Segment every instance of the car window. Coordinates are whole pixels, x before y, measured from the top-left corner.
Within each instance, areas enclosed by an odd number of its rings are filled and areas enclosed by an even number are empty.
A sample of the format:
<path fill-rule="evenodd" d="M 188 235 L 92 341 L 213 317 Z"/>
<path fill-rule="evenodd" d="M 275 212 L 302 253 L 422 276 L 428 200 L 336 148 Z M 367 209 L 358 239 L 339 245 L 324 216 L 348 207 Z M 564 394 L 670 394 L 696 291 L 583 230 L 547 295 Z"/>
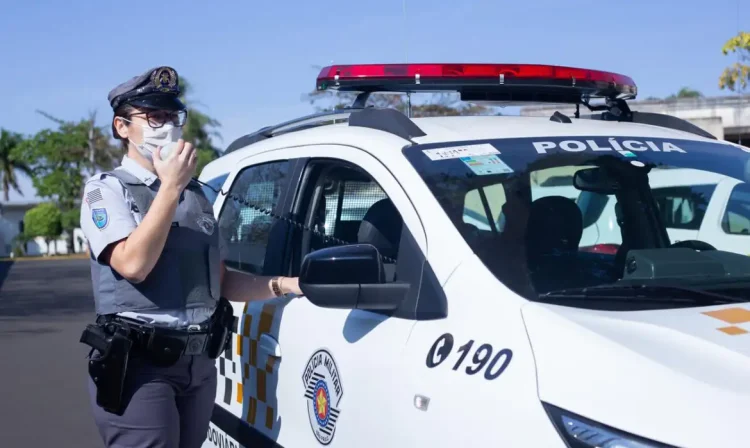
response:
<path fill-rule="evenodd" d="M 583 220 L 583 225 L 584 229 L 588 228 L 599 222 L 606 207 L 610 200 L 617 201 L 612 195 L 608 195 L 595 192 L 584 191 L 576 198 L 576 202 L 582 214 Z M 609 225 L 619 233 L 619 226 L 614 222 L 610 223 L 608 222 L 603 225 Z M 613 228 L 617 226 L 617 230 Z"/>
<path fill-rule="evenodd" d="M 228 193 L 230 197 L 226 200 L 219 217 L 219 224 L 225 261 L 228 266 L 255 274 L 265 274 L 267 270 L 265 264 L 266 249 L 273 226 L 278 223 L 264 211 L 271 211 L 277 206 L 290 175 L 290 161 L 277 161 L 245 168 L 238 175 Z"/>
<path fill-rule="evenodd" d="M 699 230 L 701 226 L 707 208 L 716 186 L 709 184 L 705 185 L 694 185 L 659 188 L 654 188 L 652 192 L 656 201 L 665 227 L 674 229 Z"/>
<path fill-rule="evenodd" d="M 614 215 L 602 216 L 610 200 L 616 201 L 615 196 L 579 190 L 573 186 L 573 175 L 576 171 L 587 167 L 575 166 L 562 166 L 554 168 L 530 171 L 531 195 L 533 201 L 545 197 L 555 196 L 568 199 L 576 203 L 582 215 L 584 232 L 578 247 L 586 251 L 615 253 L 619 244 L 620 230 Z M 491 184 L 467 191 L 464 200 L 463 222 L 483 231 L 492 231 L 490 220 L 494 221 L 496 231 L 502 232 L 505 224 L 505 217 L 502 212 L 502 206 L 506 203 L 505 193 L 502 183 Z M 600 223 L 600 229 L 591 227 Z"/>
<path fill-rule="evenodd" d="M 494 222 L 496 230 L 502 231 L 503 226 L 502 211 L 502 206 L 505 202 L 505 193 L 502 184 L 494 184 L 485 186 L 471 190 L 466 193 L 464 200 L 463 222 L 474 226 L 481 230 L 492 230 L 490 221 Z"/>
<path fill-rule="evenodd" d="M 324 227 L 329 235 L 347 233 L 346 226 L 351 234 L 351 227 L 357 227 L 370 207 L 375 203 L 387 197 L 380 187 L 372 180 L 363 181 L 327 178 L 326 182 L 330 185 L 326 188 L 325 201 L 326 208 L 325 212 L 326 218 Z M 339 205 L 341 209 L 339 214 Z"/>
<path fill-rule="evenodd" d="M 331 161 L 332 168 L 323 170 L 315 185 L 321 190 L 318 197 L 312 199 L 311 203 L 316 209 L 309 211 L 313 218 L 312 228 L 316 230 L 310 237 L 309 252 L 329 247 L 350 244 L 366 243 L 374 245 L 380 252 L 383 258 L 387 281 L 394 281 L 398 256 L 403 222 L 399 213 L 379 184 L 370 176 L 362 170 L 346 166 L 338 166 Z M 323 162 L 313 162 L 317 166 L 325 165 Z"/>
<path fill-rule="evenodd" d="M 479 143 L 485 156 L 452 157 L 450 143 L 425 143 L 404 148 L 403 152 L 474 253 L 497 278 L 519 294 L 532 300 L 547 292 L 618 283 L 622 278 L 648 278 L 655 283 L 672 271 L 645 270 L 637 276 L 625 268 L 628 257 L 641 250 L 670 250 L 671 240 L 686 240 L 669 233 L 674 229 L 699 229 L 714 191 L 715 180 L 728 177 L 742 181 L 750 177 L 745 170 L 748 154 L 724 144 L 685 140 L 649 139 L 647 144 L 638 137 L 609 138 L 585 136 L 496 139 Z M 743 186 L 738 188 L 727 214 L 725 227 L 731 232 L 750 233 L 750 193 Z M 505 195 L 495 204 L 484 205 L 481 193 L 489 185 L 502 185 Z M 501 210 L 502 231 L 487 231 L 499 206 Z M 684 268 L 686 281 L 703 274 L 697 265 Z M 672 177 L 687 180 L 686 186 L 669 186 L 662 183 Z M 468 215 L 484 215 L 483 227 L 469 223 Z M 611 149 L 625 144 L 638 150 L 620 151 Z M 573 182 L 577 173 L 582 174 L 577 186 L 587 190 L 581 193 Z M 655 256 L 652 263 L 669 263 Z M 746 250 L 739 248 L 726 249 L 744 254 Z M 738 258 L 726 263 L 743 263 Z M 629 266 L 640 270 L 644 264 Z M 726 281 L 724 275 L 716 281 Z"/>
<path fill-rule="evenodd" d="M 735 235 L 750 235 L 750 187 L 745 183 L 740 183 L 734 187 L 728 201 L 722 221 L 722 228 L 725 233 Z"/>
<path fill-rule="evenodd" d="M 201 188 L 204 194 L 208 199 L 213 206 L 218 196 L 218 192 L 222 187 L 227 178 L 229 173 L 216 177 L 206 182 L 207 186 L 202 184 Z"/>

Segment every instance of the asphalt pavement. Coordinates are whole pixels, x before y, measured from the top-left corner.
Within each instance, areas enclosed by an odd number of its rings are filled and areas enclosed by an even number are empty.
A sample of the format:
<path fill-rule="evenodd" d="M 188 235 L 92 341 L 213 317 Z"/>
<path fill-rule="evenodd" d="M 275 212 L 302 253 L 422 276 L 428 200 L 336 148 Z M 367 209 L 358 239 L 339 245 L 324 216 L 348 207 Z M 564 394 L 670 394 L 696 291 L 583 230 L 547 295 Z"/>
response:
<path fill-rule="evenodd" d="M 30 261 L 0 262 L 0 446 L 9 448 L 22 447 L 53 447 L 98 448 L 103 446 L 93 421 L 89 407 L 86 386 L 87 373 L 85 357 L 89 351 L 78 340 L 85 325 L 93 320 L 93 299 L 88 260 L 68 259 Z"/>

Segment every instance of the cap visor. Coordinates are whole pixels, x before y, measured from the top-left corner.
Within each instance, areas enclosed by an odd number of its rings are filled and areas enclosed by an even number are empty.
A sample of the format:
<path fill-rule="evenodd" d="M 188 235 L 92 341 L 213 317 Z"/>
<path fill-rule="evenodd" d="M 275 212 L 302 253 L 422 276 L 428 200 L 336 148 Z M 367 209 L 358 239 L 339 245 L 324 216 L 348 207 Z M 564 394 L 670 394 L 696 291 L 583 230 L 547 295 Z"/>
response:
<path fill-rule="evenodd" d="M 184 104 L 175 96 L 172 94 L 166 94 L 156 93 L 135 98 L 127 102 L 134 106 L 154 109 L 167 110 L 182 110 L 186 108 Z"/>

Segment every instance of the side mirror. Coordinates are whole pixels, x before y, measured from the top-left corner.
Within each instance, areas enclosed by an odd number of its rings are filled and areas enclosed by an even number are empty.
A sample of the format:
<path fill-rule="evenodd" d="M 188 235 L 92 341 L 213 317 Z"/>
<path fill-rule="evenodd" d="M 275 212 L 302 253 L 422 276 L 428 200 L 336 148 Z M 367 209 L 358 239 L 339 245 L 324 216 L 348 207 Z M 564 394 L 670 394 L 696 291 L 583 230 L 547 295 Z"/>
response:
<path fill-rule="evenodd" d="M 385 311 L 398 309 L 410 287 L 409 283 L 385 283 L 385 268 L 378 250 L 370 244 L 354 244 L 356 245 L 335 246 L 310 253 L 303 259 L 299 280 L 300 289 L 313 304 L 325 308 L 348 309 L 358 309 L 376 311 Z"/>
<path fill-rule="evenodd" d="M 593 168 L 582 169 L 575 172 L 573 182 L 576 189 L 608 195 L 614 194 L 621 188 L 616 179 L 609 175 L 607 171 L 598 167 Z"/>

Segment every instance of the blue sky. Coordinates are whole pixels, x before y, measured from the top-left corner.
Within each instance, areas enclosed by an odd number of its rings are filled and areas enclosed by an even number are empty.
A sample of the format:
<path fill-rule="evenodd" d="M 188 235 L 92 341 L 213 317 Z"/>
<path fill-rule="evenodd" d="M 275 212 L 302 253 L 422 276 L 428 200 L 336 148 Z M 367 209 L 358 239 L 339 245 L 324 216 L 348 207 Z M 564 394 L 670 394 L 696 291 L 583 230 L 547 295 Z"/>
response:
<path fill-rule="evenodd" d="M 619 72 L 633 77 L 639 88 L 639 97 L 666 96 L 687 85 L 708 95 L 725 95 L 717 87 L 719 73 L 736 59 L 721 54 L 721 45 L 740 29 L 750 32 L 750 4 L 743 0 L 660 0 L 600 1 L 407 0 L 405 22 L 403 12 L 403 0 L 301 1 L 160 2 L 80 0 L 66 2 L 1 0 L 0 5 L 0 53 L 7 64 L 0 72 L 0 127 L 29 135 L 54 124 L 34 112 L 39 108 L 65 119 L 79 119 L 96 109 L 101 123 L 107 123 L 111 116 L 106 94 L 116 85 L 155 66 L 170 65 L 194 85 L 194 98 L 204 104 L 203 110 L 222 122 L 223 141 L 216 142 L 222 149 L 237 137 L 266 125 L 311 112 L 313 107 L 301 100 L 302 94 L 313 89 L 318 66 L 336 63 L 402 62 L 408 57 L 409 62 L 498 62 L 560 64 Z M 32 193 L 28 180 L 23 181 L 26 198 Z"/>

